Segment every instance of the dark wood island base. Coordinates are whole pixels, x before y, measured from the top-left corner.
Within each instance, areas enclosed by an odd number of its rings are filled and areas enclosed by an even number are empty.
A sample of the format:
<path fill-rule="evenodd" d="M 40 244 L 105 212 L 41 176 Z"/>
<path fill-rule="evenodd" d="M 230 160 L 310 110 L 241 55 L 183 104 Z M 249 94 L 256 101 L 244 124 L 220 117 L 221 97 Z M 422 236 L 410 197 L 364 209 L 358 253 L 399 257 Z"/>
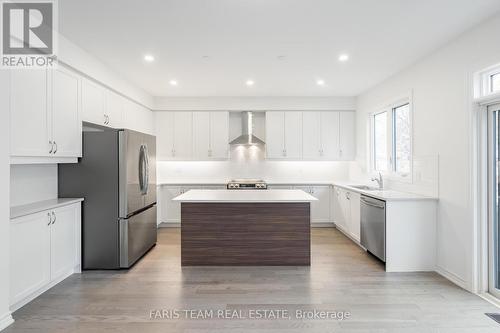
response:
<path fill-rule="evenodd" d="M 272 266 L 276 265 L 303 266 L 310 266 L 310 202 L 270 203 L 197 203 L 181 202 L 181 266 Z"/>

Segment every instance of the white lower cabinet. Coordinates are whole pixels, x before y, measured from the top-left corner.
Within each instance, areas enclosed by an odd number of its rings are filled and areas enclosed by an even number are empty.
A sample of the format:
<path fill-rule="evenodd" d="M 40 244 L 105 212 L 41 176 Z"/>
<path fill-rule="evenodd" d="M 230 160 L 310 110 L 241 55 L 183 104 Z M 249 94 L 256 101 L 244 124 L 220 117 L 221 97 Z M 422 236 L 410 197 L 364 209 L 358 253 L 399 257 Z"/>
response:
<path fill-rule="evenodd" d="M 330 215 L 330 186 L 328 185 L 320 186 L 322 185 L 317 185 L 313 186 L 294 186 L 295 189 L 300 189 L 313 196 L 319 200 L 311 202 L 311 223 L 326 223 L 331 222 Z"/>
<path fill-rule="evenodd" d="M 177 224 L 181 222 L 181 207 L 180 203 L 172 200 L 174 198 L 192 189 L 202 189 L 207 187 L 200 185 L 193 186 L 189 185 L 184 186 L 182 185 L 171 185 L 166 186 L 160 186 L 160 195 L 162 202 L 160 205 L 161 206 L 160 223 L 170 223 Z M 212 189 L 223 189 L 226 187 L 215 187 Z"/>
<path fill-rule="evenodd" d="M 80 214 L 81 210 L 80 203 L 77 203 L 12 219 L 11 218 L 10 273 L 11 282 L 10 291 L 10 301 L 11 311 L 18 309 L 66 277 L 80 270 Z"/>
<path fill-rule="evenodd" d="M 360 241 L 360 194 L 356 192 L 351 191 L 335 186 L 332 191 L 332 198 L 333 220 L 337 228 L 358 242 Z"/>
<path fill-rule="evenodd" d="M 50 213 L 45 212 L 41 212 L 12 220 L 10 231 L 11 235 L 10 247 L 11 265 L 10 305 L 18 303 L 46 285 L 50 282 L 50 272 L 51 268 L 50 259 L 51 246 L 50 241 L 50 222 L 51 218 Z"/>
<path fill-rule="evenodd" d="M 225 189 L 226 185 L 215 185 L 201 184 L 199 185 L 164 185 L 159 187 L 159 192 L 161 212 L 159 218 L 159 222 L 168 224 L 169 223 L 177 224 L 181 222 L 181 208 L 180 203 L 171 200 L 175 197 L 192 189 Z M 332 221 L 330 214 L 330 185 L 288 185 L 270 184 L 267 189 L 300 189 L 310 194 L 319 200 L 311 203 L 311 223 L 331 223 Z"/>

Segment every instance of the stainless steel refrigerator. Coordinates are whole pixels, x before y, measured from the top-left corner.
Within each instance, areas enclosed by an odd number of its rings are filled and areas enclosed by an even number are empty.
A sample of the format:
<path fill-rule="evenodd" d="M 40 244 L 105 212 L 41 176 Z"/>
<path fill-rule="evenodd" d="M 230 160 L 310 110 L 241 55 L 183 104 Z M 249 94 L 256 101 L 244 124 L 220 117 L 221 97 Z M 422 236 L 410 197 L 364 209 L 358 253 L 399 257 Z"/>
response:
<path fill-rule="evenodd" d="M 108 128 L 84 122 L 83 131 L 83 155 L 78 164 L 60 164 L 58 168 L 58 188 L 60 197 L 83 197 L 82 222 L 82 269 L 112 269 L 127 268 L 131 266 L 156 244 L 157 238 L 156 189 L 156 137 L 150 135 L 130 130 Z"/>

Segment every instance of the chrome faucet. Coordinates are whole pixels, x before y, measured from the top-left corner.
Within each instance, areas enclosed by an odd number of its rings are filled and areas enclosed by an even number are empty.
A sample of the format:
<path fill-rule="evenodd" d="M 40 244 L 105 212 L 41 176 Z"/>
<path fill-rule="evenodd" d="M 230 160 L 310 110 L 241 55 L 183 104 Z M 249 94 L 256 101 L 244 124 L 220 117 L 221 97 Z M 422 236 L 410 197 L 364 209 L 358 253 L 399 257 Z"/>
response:
<path fill-rule="evenodd" d="M 379 190 L 382 190 L 383 188 L 383 178 L 381 172 L 378 172 L 379 176 L 378 178 L 374 177 L 370 180 L 372 181 L 376 181 L 378 184 Z"/>

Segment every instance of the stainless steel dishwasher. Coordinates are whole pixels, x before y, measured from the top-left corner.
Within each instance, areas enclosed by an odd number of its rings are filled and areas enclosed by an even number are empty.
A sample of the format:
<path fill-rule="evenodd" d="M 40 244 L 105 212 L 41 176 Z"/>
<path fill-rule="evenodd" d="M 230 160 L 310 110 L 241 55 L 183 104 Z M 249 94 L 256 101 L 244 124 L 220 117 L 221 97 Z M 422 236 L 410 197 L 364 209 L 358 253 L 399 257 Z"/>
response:
<path fill-rule="evenodd" d="M 381 260 L 385 262 L 386 257 L 385 244 L 385 239 L 386 205 L 385 201 L 362 195 L 361 196 L 361 245 L 367 249 L 371 253 Z"/>

